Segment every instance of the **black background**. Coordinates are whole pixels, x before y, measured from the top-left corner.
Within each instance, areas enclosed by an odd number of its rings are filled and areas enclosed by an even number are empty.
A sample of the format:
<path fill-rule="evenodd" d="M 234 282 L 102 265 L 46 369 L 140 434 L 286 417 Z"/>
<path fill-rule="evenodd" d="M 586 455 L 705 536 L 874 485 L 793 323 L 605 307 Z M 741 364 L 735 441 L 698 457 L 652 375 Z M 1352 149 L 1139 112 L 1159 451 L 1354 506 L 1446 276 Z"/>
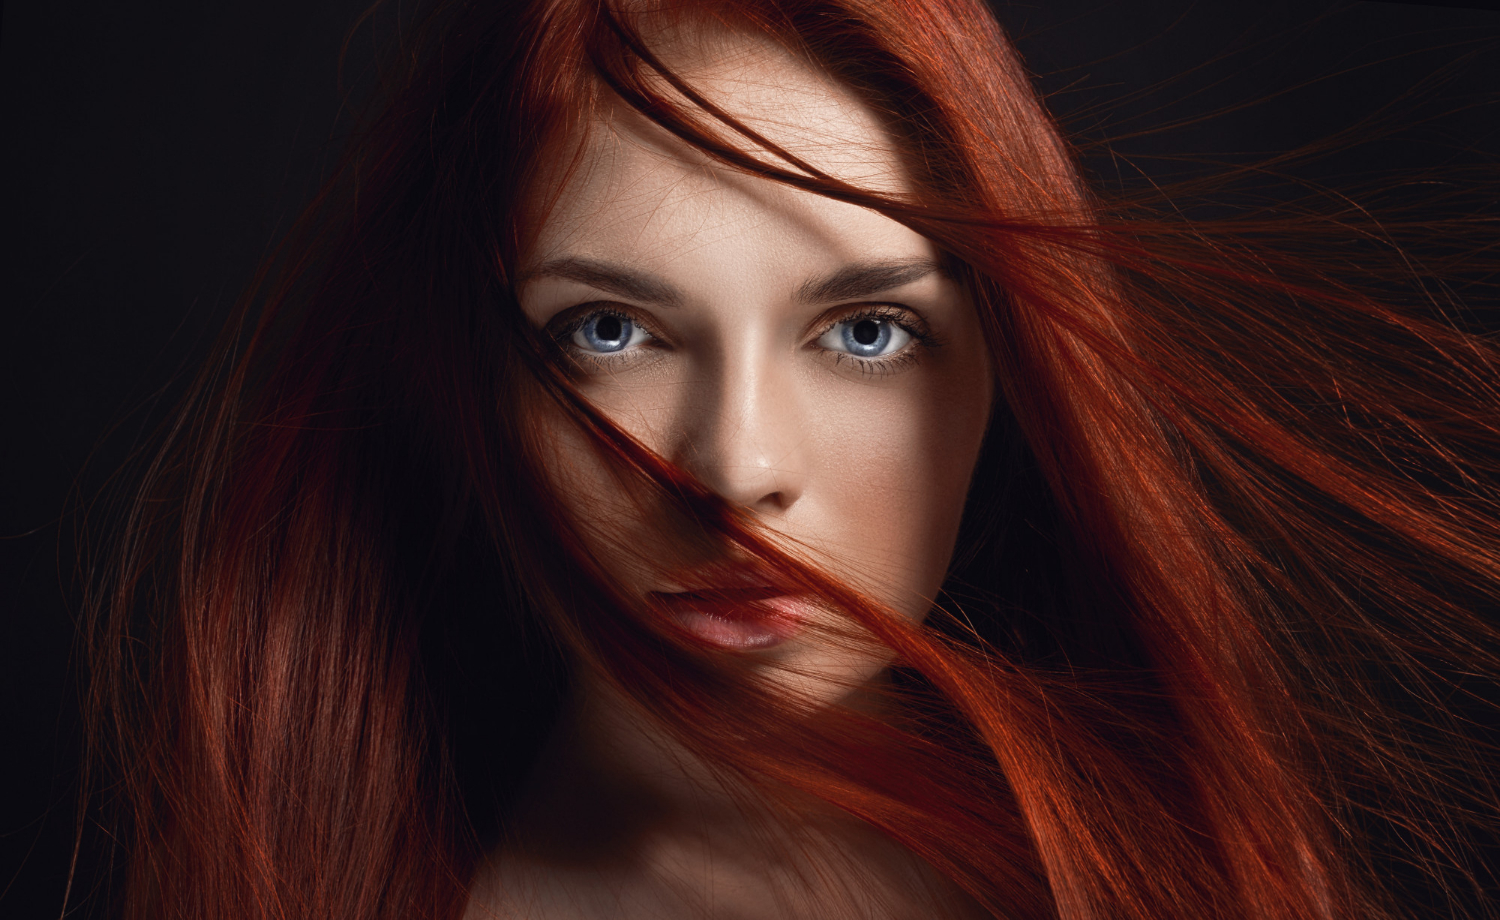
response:
<path fill-rule="evenodd" d="M 0 31 L 5 239 L 0 252 L 0 720 L 0 917 L 57 916 L 71 835 L 78 731 L 71 643 L 79 595 L 76 558 L 81 514 L 163 415 L 261 258 L 306 202 L 340 146 L 339 53 L 368 0 L 146 3 L 57 0 L 4 6 Z M 1119 138 L 1108 150 L 1091 146 L 1087 167 L 1103 182 L 1180 169 L 1162 156 L 1245 158 L 1296 148 L 1352 126 L 1374 140 L 1299 167 L 1299 175 L 1337 185 L 1377 172 L 1496 160 L 1500 134 L 1500 13 L 1482 9 L 1383 3 L 1036 0 L 1002 5 L 1001 15 L 1065 126 L 1086 141 Z M 371 36 L 355 32 L 343 69 L 354 95 L 370 71 Z M 1395 137 L 1380 133 L 1390 123 L 1407 126 Z"/>

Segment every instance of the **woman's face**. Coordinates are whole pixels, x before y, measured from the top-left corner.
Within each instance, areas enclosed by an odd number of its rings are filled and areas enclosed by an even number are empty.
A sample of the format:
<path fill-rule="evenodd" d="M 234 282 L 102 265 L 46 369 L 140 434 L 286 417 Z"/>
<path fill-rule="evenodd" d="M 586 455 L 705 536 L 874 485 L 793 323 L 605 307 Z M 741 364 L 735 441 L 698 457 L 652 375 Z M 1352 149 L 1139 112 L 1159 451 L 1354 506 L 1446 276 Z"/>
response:
<path fill-rule="evenodd" d="M 571 355 L 578 387 L 610 420 L 726 498 L 747 508 L 787 547 L 915 622 L 926 615 L 944 578 L 992 401 L 992 377 L 978 322 L 964 289 L 945 273 L 934 243 L 875 212 L 723 169 L 621 106 L 590 127 L 574 170 L 537 193 L 546 213 L 522 260 L 517 291 L 524 313 Z M 708 645 L 737 649 L 801 682 L 858 684 L 883 667 L 879 657 L 818 641 L 806 627 L 830 615 L 796 596 L 765 598 L 764 581 L 697 539 L 663 509 L 642 507 L 559 414 L 557 488 L 603 566 L 625 592 L 657 601 L 682 627 Z M 898 193 L 908 188 L 902 163 L 874 115 L 851 94 L 780 49 L 752 39 L 720 35 L 670 44 L 658 52 L 706 96 L 814 166 L 863 187 Z M 705 613 L 704 579 L 740 611 L 729 615 Z"/>

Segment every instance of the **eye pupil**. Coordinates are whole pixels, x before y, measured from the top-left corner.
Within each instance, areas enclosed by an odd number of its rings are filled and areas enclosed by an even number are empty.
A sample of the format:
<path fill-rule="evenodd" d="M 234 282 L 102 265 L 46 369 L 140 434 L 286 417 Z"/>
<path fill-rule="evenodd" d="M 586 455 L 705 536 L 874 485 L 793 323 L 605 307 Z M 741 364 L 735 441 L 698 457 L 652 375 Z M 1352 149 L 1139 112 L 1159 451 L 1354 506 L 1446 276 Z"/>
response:
<path fill-rule="evenodd" d="M 873 345 L 880 337 L 880 324 L 872 320 L 867 319 L 854 324 L 852 331 L 852 337 L 856 343 L 867 347 Z"/>
<path fill-rule="evenodd" d="M 619 317 L 608 315 L 598 317 L 594 321 L 594 337 L 602 343 L 613 343 L 622 340 L 623 326 Z"/>
<path fill-rule="evenodd" d="M 611 353 L 623 351 L 636 337 L 636 329 L 633 322 L 628 318 L 608 313 L 599 313 L 586 318 L 573 335 L 575 345 L 586 351 L 601 353 Z"/>
<path fill-rule="evenodd" d="M 871 358 L 882 356 L 891 345 L 899 327 L 885 320 L 874 318 L 861 318 L 843 323 L 838 326 L 842 340 L 843 350 L 858 357 Z"/>

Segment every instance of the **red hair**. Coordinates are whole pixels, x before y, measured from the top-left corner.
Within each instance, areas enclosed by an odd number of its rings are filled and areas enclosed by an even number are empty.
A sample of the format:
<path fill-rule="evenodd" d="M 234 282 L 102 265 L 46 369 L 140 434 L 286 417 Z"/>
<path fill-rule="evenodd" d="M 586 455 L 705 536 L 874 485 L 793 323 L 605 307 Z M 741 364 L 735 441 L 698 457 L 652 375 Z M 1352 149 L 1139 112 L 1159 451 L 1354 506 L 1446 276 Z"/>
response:
<path fill-rule="evenodd" d="M 1496 629 L 1480 615 L 1500 582 L 1499 421 L 1495 345 L 1397 303 L 1399 274 L 1372 280 L 1312 246 L 1375 226 L 1349 215 L 1189 224 L 1089 194 L 1006 38 L 979 0 L 711 0 L 665 6 L 770 36 L 840 79 L 884 118 L 916 178 L 912 196 L 879 195 L 824 175 L 711 106 L 651 53 L 652 20 L 608 0 L 541 0 L 522 4 L 439 4 L 409 30 L 376 114 L 259 285 L 253 335 L 203 379 L 150 469 L 95 612 L 93 722 L 109 774 L 127 917 L 459 916 L 478 856 L 500 836 L 519 784 L 577 669 L 597 671 L 702 755 L 777 798 L 793 789 L 825 799 L 900 842 L 996 916 L 1086 918 L 1391 916 L 1412 891 L 1473 910 L 1487 895 L 1476 834 L 1493 833 L 1497 801 L 1486 739 L 1464 723 L 1492 711 L 1463 675 L 1494 673 Z M 907 628 L 812 566 L 775 549 L 745 516 L 617 430 L 572 391 L 522 317 L 509 288 L 539 167 L 606 96 L 620 99 L 725 166 L 874 209 L 938 242 L 970 287 L 995 361 L 999 401 L 944 599 L 926 628 Z M 891 725 L 842 710 L 789 718 L 789 703 L 661 633 L 610 588 L 548 490 L 534 406 L 559 403 L 616 465 L 705 529 L 825 597 L 892 649 L 902 718 Z"/>

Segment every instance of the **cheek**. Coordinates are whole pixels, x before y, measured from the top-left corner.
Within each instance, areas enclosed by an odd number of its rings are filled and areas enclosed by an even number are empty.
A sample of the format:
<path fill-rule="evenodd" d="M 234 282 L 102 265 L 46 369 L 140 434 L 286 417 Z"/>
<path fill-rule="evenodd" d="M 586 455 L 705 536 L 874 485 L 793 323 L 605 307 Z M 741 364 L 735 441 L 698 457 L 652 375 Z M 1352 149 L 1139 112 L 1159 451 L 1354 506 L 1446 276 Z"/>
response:
<path fill-rule="evenodd" d="M 916 618 L 922 616 L 946 574 L 988 414 L 988 387 L 982 365 L 966 374 L 922 373 L 913 385 L 850 387 L 820 400 L 811 427 L 818 432 L 811 452 L 830 541 L 829 549 L 842 558 L 840 567 L 855 567 L 849 574 Z"/>
<path fill-rule="evenodd" d="M 668 548 L 660 544 L 661 523 L 653 521 L 655 510 L 645 507 L 642 497 L 650 493 L 640 482 L 606 461 L 592 439 L 559 409 L 554 408 L 541 416 L 543 444 L 540 454 L 548 486 L 558 500 L 567 519 L 585 549 L 604 568 L 607 574 L 629 588 L 638 588 L 650 581 L 645 560 L 665 558 Z"/>

